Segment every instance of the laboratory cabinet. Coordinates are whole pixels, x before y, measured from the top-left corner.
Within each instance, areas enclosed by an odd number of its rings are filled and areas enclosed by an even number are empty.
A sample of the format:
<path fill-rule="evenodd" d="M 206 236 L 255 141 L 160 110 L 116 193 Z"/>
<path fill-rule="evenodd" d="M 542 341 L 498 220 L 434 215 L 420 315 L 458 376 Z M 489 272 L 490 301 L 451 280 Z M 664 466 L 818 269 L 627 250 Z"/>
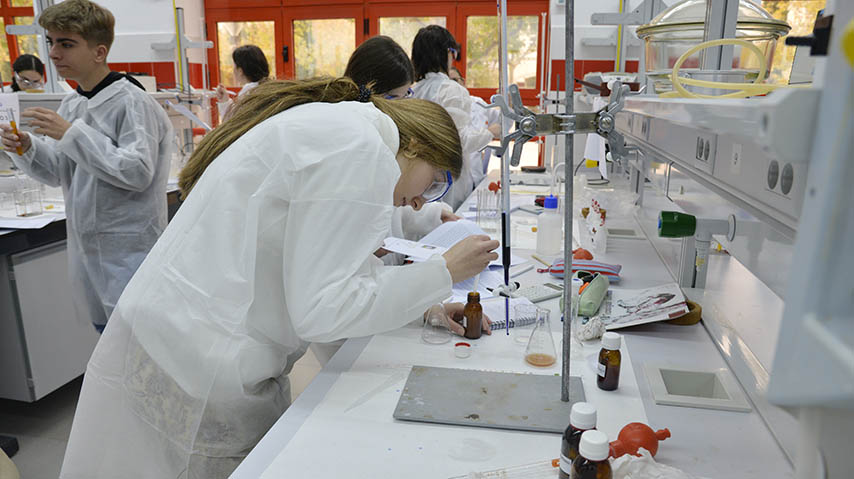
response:
<path fill-rule="evenodd" d="M 18 252 L 0 256 L 0 365 L 0 397 L 29 402 L 36 401 L 82 374 L 100 336 L 89 322 L 76 318 L 68 276 L 66 241 L 60 240 Z"/>

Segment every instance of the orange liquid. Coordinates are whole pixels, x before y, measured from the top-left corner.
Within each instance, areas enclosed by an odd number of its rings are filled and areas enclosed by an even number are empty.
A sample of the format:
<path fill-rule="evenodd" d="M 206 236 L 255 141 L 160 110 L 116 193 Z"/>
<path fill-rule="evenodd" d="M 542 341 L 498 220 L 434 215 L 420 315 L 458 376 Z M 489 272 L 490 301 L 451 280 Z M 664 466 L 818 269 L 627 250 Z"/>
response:
<path fill-rule="evenodd" d="M 18 129 L 17 128 L 16 123 L 13 119 L 10 123 L 11 128 L 12 128 L 15 135 L 19 135 Z M 19 155 L 23 155 L 22 146 L 21 148 L 20 146 L 16 148 L 16 153 Z"/>
<path fill-rule="evenodd" d="M 546 367 L 550 366 L 554 364 L 556 360 L 554 356 L 549 355 L 540 353 L 534 353 L 526 356 L 526 361 L 530 364 L 537 367 Z"/>

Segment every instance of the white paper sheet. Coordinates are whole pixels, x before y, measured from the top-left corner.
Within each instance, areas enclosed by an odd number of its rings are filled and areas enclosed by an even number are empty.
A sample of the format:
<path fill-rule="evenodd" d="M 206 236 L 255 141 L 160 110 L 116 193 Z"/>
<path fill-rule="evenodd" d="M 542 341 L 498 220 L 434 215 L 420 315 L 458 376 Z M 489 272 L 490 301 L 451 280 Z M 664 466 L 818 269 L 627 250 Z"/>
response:
<path fill-rule="evenodd" d="M 383 248 L 391 252 L 401 254 L 408 257 L 416 262 L 421 262 L 426 261 L 435 254 L 443 254 L 448 250 L 445 248 L 400 238 L 390 237 L 384 240 L 383 244 Z"/>
<path fill-rule="evenodd" d="M 0 217 L 0 228 L 7 229 L 40 229 L 54 221 L 60 220 L 65 218 L 65 214 L 57 214 L 45 213 L 41 215 L 30 217 Z"/>

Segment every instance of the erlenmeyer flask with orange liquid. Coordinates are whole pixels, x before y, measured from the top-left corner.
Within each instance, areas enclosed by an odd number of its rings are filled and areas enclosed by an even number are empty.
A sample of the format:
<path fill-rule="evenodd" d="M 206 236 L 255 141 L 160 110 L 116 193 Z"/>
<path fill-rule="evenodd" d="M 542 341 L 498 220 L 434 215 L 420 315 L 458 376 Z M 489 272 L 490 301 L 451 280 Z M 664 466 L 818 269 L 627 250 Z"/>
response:
<path fill-rule="evenodd" d="M 537 319 L 536 324 L 532 332 L 525 351 L 525 360 L 531 365 L 537 367 L 548 367 L 553 365 L 556 361 L 556 350 L 552 336 L 549 319 L 551 312 L 547 309 L 537 308 L 536 315 Z"/>

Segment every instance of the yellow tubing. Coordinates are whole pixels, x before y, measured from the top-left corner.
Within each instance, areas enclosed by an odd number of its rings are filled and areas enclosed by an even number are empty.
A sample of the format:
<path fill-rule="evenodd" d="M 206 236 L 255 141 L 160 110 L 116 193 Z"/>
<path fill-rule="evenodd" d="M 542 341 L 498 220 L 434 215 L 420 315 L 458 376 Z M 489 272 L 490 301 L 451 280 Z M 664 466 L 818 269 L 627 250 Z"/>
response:
<path fill-rule="evenodd" d="M 665 98 L 673 98 L 677 97 L 710 99 L 723 98 L 744 98 L 757 95 L 765 94 L 778 88 L 787 87 L 786 85 L 764 84 L 760 83 L 765 76 L 768 68 L 767 61 L 763 53 L 752 43 L 738 39 L 720 39 L 701 43 L 684 53 L 675 63 L 671 73 L 671 81 L 675 90 L 659 95 Z M 693 54 L 703 49 L 725 45 L 733 45 L 745 48 L 756 56 L 760 64 L 760 71 L 753 83 L 733 83 L 709 81 L 680 77 L 678 73 L 685 61 Z M 732 90 L 738 90 L 731 93 L 716 95 L 701 94 L 688 91 L 683 85 L 700 86 L 698 87 Z"/>

